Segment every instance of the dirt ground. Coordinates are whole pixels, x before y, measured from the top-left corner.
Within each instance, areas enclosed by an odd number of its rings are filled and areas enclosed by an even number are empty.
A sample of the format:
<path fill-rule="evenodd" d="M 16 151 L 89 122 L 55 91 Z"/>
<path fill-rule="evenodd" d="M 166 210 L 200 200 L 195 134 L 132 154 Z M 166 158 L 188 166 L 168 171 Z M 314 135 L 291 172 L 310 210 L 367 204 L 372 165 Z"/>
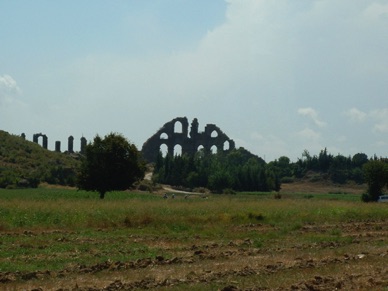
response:
<path fill-rule="evenodd" d="M 94 265 L 75 265 L 59 271 L 15 272 L 0 272 L 0 290 L 7 290 L 135 290 L 147 289 L 156 290 L 281 290 L 388 290 L 388 216 L 385 220 L 375 221 L 351 222 L 335 225 L 326 224 L 322 225 L 308 224 L 295 231 L 294 235 L 285 240 L 274 237 L 271 247 L 261 247 L 254 244 L 250 237 L 251 233 L 266 233 L 272 231 L 272 226 L 260 223 L 236 226 L 234 231 L 245 232 L 246 238 L 228 242 L 218 241 L 208 241 L 198 236 L 184 242 L 171 238 L 163 238 L 156 236 L 128 236 L 128 243 L 135 240 L 151 247 L 157 246 L 174 255 L 168 258 L 158 255 L 151 258 L 145 258 L 132 261 L 107 261 Z M 349 240 L 302 243 L 297 237 L 314 233 L 327 233 L 334 229 Z M 305 191 L 313 194 L 310 184 L 284 184 L 283 193 Z M 355 186 L 339 188 L 335 186 L 329 186 L 318 191 L 338 191 L 357 194 L 366 189 Z M 45 236 L 44 232 L 33 235 Z"/>
<path fill-rule="evenodd" d="M 283 183 L 281 186 L 281 193 L 288 193 L 286 194 L 295 193 L 304 193 L 315 194 L 330 193 L 335 194 L 339 193 L 348 194 L 361 194 L 366 192 L 367 188 L 365 184 L 361 185 L 353 184 L 335 184 L 323 181 L 318 182 L 314 182 L 300 181 L 301 182 L 289 183 Z"/>
<path fill-rule="evenodd" d="M 272 248 L 255 248 L 249 238 L 223 244 L 216 241 L 205 241 L 194 237 L 191 244 L 183 244 L 173 239 L 164 240 L 157 237 L 135 238 L 139 240 L 146 240 L 149 245 L 157 244 L 165 249 L 174 250 L 176 256 L 169 259 L 159 256 L 131 261 L 105 262 L 92 266 L 79 265 L 55 272 L 48 270 L 28 273 L 16 272 L 0 272 L 0 289 L 5 290 L 133 290 L 137 289 L 182 290 L 388 290 L 388 232 L 387 221 L 371 221 L 360 223 L 350 223 L 334 226 L 341 230 L 344 236 L 352 238 L 352 244 L 332 242 L 301 244 L 296 240 L 281 242 L 275 240 Z M 300 234 L 329 231 L 333 226 L 307 225 L 299 230 Z M 266 232 L 270 226 L 257 224 L 239 226 L 248 232 Z"/>

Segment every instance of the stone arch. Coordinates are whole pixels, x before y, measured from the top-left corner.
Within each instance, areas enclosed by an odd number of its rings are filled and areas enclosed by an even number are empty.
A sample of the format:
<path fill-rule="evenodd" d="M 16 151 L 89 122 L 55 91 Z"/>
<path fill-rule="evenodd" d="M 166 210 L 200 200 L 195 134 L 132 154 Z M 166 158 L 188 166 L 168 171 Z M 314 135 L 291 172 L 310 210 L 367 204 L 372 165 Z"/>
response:
<path fill-rule="evenodd" d="M 210 148 L 210 152 L 213 154 L 217 154 L 218 152 L 218 147 L 216 145 L 212 145 Z"/>
<path fill-rule="evenodd" d="M 229 141 L 227 139 L 223 144 L 223 150 L 226 151 L 230 150 L 231 146 Z"/>
<path fill-rule="evenodd" d="M 197 152 L 200 145 L 203 146 L 205 152 L 209 153 L 212 145 L 216 146 L 217 150 L 213 150 L 218 152 L 224 149 L 223 145 L 225 141 L 229 141 L 229 150 L 234 149 L 234 142 L 215 125 L 213 124 L 206 124 L 204 132 L 198 132 L 199 124 L 197 119 L 195 118 L 191 124 L 190 136 L 189 133 L 189 124 L 186 117 L 178 117 L 166 123 L 152 136 L 144 143 L 141 151 L 145 159 L 149 162 L 155 162 L 156 160 L 162 144 L 166 144 L 168 153 L 173 156 L 176 145 L 181 145 L 181 154 L 186 154 L 193 155 Z"/>
<path fill-rule="evenodd" d="M 183 153 L 183 148 L 180 144 L 176 144 L 174 145 L 173 154 L 175 156 L 181 156 Z"/>
<path fill-rule="evenodd" d="M 48 139 L 46 135 L 41 133 L 38 133 L 33 135 L 33 142 L 40 144 L 39 143 L 39 139 L 41 136 L 43 140 L 42 143 L 42 147 L 45 149 L 49 148 L 48 147 Z"/>
<path fill-rule="evenodd" d="M 183 124 L 180 120 L 176 120 L 178 121 L 175 121 L 174 126 L 174 133 L 183 133 Z"/>
<path fill-rule="evenodd" d="M 199 145 L 196 150 L 196 152 L 198 152 L 205 149 L 203 145 Z"/>
<path fill-rule="evenodd" d="M 162 143 L 159 148 L 159 150 L 161 153 L 164 158 L 168 153 L 168 148 L 167 144 L 163 143 Z"/>

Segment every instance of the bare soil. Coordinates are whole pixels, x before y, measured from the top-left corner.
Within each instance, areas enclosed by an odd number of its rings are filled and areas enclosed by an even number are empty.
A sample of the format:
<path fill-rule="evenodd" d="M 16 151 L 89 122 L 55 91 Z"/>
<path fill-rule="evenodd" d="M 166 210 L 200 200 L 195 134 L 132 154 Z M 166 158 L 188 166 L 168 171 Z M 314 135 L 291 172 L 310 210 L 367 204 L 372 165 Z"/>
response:
<path fill-rule="evenodd" d="M 333 228 L 340 229 L 344 235 L 352 239 L 352 243 L 329 242 L 300 244 L 296 239 L 281 243 L 275 240 L 272 248 L 255 248 L 249 237 L 249 232 L 268 232 L 268 225 L 240 225 L 247 233 L 247 239 L 222 243 L 215 241 L 204 241 L 200 237 L 194 238 L 191 243 L 181 243 L 171 238 L 166 240 L 156 237 L 136 238 L 151 245 L 155 244 L 170 251 L 174 251 L 176 256 L 169 258 L 159 256 L 131 261 L 108 261 L 89 266 L 77 265 L 58 271 L 47 270 L 27 273 L 19 272 L 0 272 L 0 289 L 5 290 L 133 290 L 137 289 L 214 290 L 386 290 L 388 286 L 388 232 L 387 221 L 372 221 L 360 223 L 348 223 L 340 225 L 310 225 L 302 227 L 299 231 L 300 235 L 315 232 L 324 232 Z"/>
<path fill-rule="evenodd" d="M 281 193 L 299 193 L 320 194 L 329 193 L 336 194 L 340 193 L 347 194 L 361 194 L 365 193 L 367 189 L 367 185 L 364 184 L 360 185 L 352 183 L 342 184 L 335 184 L 330 182 L 324 181 L 315 182 L 303 181 L 304 180 L 292 183 L 283 183 L 281 186 Z"/>

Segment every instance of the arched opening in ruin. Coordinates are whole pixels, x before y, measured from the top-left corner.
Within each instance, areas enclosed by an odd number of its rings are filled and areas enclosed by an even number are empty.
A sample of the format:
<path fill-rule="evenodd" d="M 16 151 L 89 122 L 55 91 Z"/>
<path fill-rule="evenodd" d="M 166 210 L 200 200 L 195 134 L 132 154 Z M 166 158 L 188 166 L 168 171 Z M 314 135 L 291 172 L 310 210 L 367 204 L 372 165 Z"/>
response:
<path fill-rule="evenodd" d="M 37 133 L 39 134 L 34 134 L 33 137 L 33 142 L 37 143 L 38 145 L 39 143 L 39 138 L 42 137 L 42 147 L 45 149 L 49 148 L 48 147 L 48 140 L 47 136 L 41 133 Z"/>
<path fill-rule="evenodd" d="M 230 142 L 229 141 L 225 141 L 223 145 L 223 150 L 226 151 L 230 149 Z"/>
<path fill-rule="evenodd" d="M 211 133 L 211 137 L 214 138 L 218 137 L 218 132 L 215 130 L 214 129 Z"/>
<path fill-rule="evenodd" d="M 213 154 L 217 154 L 218 150 L 217 146 L 215 145 L 213 145 L 210 149 L 211 153 Z"/>
<path fill-rule="evenodd" d="M 163 133 L 165 132 L 161 133 L 160 138 L 161 139 L 168 139 L 168 137 L 167 133 Z"/>
<path fill-rule="evenodd" d="M 202 151 L 204 151 L 204 146 L 203 145 L 199 145 L 197 148 L 197 152 Z"/>
<path fill-rule="evenodd" d="M 161 152 L 163 157 L 167 157 L 166 156 L 168 152 L 168 146 L 165 144 L 161 144 L 160 148 L 160 152 Z"/>
<path fill-rule="evenodd" d="M 178 144 L 174 146 L 174 156 L 181 156 L 182 154 L 182 146 Z"/>
<path fill-rule="evenodd" d="M 183 133 L 183 126 L 182 122 L 178 121 L 176 121 L 174 125 L 174 133 Z"/>

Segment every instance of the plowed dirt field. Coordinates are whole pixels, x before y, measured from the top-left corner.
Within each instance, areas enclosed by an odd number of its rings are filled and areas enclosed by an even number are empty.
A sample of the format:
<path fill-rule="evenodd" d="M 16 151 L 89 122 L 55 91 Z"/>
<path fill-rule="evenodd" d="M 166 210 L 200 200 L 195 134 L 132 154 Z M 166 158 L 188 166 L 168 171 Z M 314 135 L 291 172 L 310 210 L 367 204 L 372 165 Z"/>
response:
<path fill-rule="evenodd" d="M 2 263 L 8 262 L 11 267 L 13 262 L 37 265 L 36 270 L 17 270 L 0 272 L 0 290 L 139 290 L 143 289 L 158 290 L 388 290 L 388 217 L 380 219 L 349 220 L 345 222 L 333 223 L 323 221 L 318 223 L 306 222 L 283 231 L 279 225 L 257 221 L 257 223 L 231 224 L 224 230 L 230 234 L 224 237 L 201 234 L 175 237 L 171 232 L 166 234 L 147 232 L 143 235 L 125 228 L 114 229 L 110 228 L 92 229 L 89 233 L 67 230 L 24 229 L 0 232 L 0 250 L 11 254 L 2 259 Z M 45 262 L 68 259 L 66 266 L 53 269 L 45 268 Z M 85 257 L 94 258 L 95 263 L 83 263 Z M 10 253 L 18 249 L 23 251 L 13 255 Z M 260 241 L 261 235 L 266 240 Z"/>

